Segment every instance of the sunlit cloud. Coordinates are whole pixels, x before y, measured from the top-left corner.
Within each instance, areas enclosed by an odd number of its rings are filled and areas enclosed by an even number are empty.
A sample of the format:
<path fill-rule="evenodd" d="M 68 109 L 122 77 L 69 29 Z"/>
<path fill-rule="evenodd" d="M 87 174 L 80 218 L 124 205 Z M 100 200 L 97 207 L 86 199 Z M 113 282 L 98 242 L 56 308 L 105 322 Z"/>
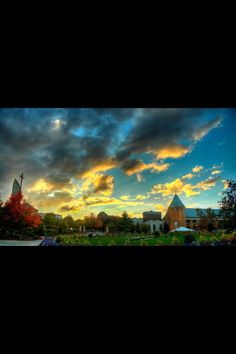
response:
<path fill-rule="evenodd" d="M 160 159 L 172 158 L 176 159 L 184 156 L 189 152 L 191 151 L 190 147 L 186 147 L 182 145 L 178 144 L 180 145 L 176 145 L 165 147 L 159 150 L 157 154 L 157 158 Z"/>
<path fill-rule="evenodd" d="M 131 197 L 128 195 L 123 195 L 119 197 L 121 198 L 119 199 L 123 200 L 127 200 Z"/>
<path fill-rule="evenodd" d="M 157 184 L 152 188 L 151 193 L 154 194 L 160 194 L 163 196 L 167 196 L 172 195 L 176 193 L 180 194 L 184 193 L 186 197 L 188 197 L 200 194 L 201 191 L 210 189 L 215 185 L 219 178 L 219 177 L 214 178 L 210 177 L 209 178 L 196 184 L 185 183 L 181 178 L 178 178 L 173 181 L 169 183 L 159 184 Z"/>
<path fill-rule="evenodd" d="M 218 170 L 214 170 L 210 173 L 213 175 L 219 174 L 223 171 Z"/>
<path fill-rule="evenodd" d="M 47 182 L 42 178 L 38 180 L 26 190 L 29 192 L 49 192 L 53 190 L 54 186 L 50 183 Z"/>
<path fill-rule="evenodd" d="M 147 196 L 143 195 L 140 194 L 136 196 L 137 201 L 138 200 L 143 200 L 147 198 L 145 197 Z"/>
<path fill-rule="evenodd" d="M 195 173 L 199 172 L 203 170 L 203 166 L 196 166 L 191 170 Z"/>
<path fill-rule="evenodd" d="M 183 181 L 185 179 L 192 179 L 194 175 L 191 173 L 189 173 L 183 176 L 182 177 Z"/>

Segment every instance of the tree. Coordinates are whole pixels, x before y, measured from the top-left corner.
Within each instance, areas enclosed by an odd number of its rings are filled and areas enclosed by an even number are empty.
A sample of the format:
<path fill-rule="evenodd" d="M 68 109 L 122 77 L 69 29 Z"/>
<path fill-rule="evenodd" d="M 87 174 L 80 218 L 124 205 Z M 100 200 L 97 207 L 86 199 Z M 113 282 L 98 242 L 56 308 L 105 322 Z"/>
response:
<path fill-rule="evenodd" d="M 125 210 L 122 214 L 122 217 L 120 218 L 118 223 L 119 231 L 125 232 L 129 232 L 132 228 L 133 222 L 131 218 L 129 217 L 127 212 Z"/>
<path fill-rule="evenodd" d="M 41 224 L 41 219 L 37 212 L 37 210 L 23 199 L 23 196 L 21 192 L 12 195 L 6 203 L 3 209 L 2 217 L 3 227 L 5 230 L 5 232 L 11 236 L 15 236 L 21 239 L 23 235 L 25 238 L 33 229 L 37 229 Z"/>
<path fill-rule="evenodd" d="M 221 214 L 227 227 L 234 228 L 236 228 L 236 181 L 235 181 L 231 179 L 226 181 L 227 185 L 227 189 L 221 193 L 224 195 L 224 196 L 221 201 L 218 202 L 220 206 L 221 210 Z"/>
<path fill-rule="evenodd" d="M 206 211 L 206 213 L 204 212 L 200 209 L 196 209 L 196 212 L 199 218 L 199 222 L 198 223 L 199 229 L 204 230 L 211 232 L 216 229 L 217 225 L 217 221 L 216 216 L 212 209 L 210 208 L 209 207 Z"/>
<path fill-rule="evenodd" d="M 163 232 L 167 234 L 168 233 L 170 229 L 168 223 L 165 221 L 164 223 Z"/>

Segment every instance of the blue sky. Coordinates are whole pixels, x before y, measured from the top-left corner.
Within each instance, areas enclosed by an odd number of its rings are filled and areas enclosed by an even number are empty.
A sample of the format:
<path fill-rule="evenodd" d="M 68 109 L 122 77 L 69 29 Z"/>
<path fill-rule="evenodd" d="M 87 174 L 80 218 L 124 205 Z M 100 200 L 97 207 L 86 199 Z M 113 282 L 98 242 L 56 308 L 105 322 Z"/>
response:
<path fill-rule="evenodd" d="M 118 215 L 125 209 L 133 216 L 140 216 L 144 210 L 160 210 L 164 214 L 176 190 L 186 207 L 217 207 L 226 179 L 235 179 L 236 173 L 235 147 L 236 109 L 163 109 L 107 109 L 32 109 L 0 109 L 0 193 L 3 200 L 7 199 L 10 193 L 13 179 L 18 177 L 23 170 L 25 174 L 24 187 L 23 191 L 26 198 L 42 212 L 52 211 L 66 215 L 70 214 L 77 218 L 85 216 L 92 212 L 96 214 L 101 211 Z"/>

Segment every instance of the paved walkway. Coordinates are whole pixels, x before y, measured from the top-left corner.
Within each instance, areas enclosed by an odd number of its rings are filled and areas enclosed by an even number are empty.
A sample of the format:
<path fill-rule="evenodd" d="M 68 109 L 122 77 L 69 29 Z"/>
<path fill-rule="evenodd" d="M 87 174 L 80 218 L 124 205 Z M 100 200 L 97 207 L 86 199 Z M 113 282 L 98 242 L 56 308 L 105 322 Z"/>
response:
<path fill-rule="evenodd" d="M 39 246 L 39 244 L 43 241 L 41 240 L 24 241 L 12 240 L 0 240 L 0 246 Z"/>

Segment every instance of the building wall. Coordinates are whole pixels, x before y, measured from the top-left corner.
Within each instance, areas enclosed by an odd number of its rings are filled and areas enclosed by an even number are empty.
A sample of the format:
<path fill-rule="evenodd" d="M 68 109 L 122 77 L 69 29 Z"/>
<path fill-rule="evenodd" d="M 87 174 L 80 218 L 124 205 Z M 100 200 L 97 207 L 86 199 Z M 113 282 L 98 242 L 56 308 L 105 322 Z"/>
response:
<path fill-rule="evenodd" d="M 160 231 L 160 226 L 162 225 L 163 228 L 163 221 L 161 220 L 147 220 L 149 221 L 145 221 L 145 224 L 149 225 L 150 229 L 150 232 L 153 233 L 156 231 Z"/>
<path fill-rule="evenodd" d="M 168 208 L 165 218 L 166 221 L 169 226 L 170 230 L 170 231 L 176 228 L 181 226 L 186 227 L 185 208 L 183 207 L 176 207 L 172 208 Z"/>

